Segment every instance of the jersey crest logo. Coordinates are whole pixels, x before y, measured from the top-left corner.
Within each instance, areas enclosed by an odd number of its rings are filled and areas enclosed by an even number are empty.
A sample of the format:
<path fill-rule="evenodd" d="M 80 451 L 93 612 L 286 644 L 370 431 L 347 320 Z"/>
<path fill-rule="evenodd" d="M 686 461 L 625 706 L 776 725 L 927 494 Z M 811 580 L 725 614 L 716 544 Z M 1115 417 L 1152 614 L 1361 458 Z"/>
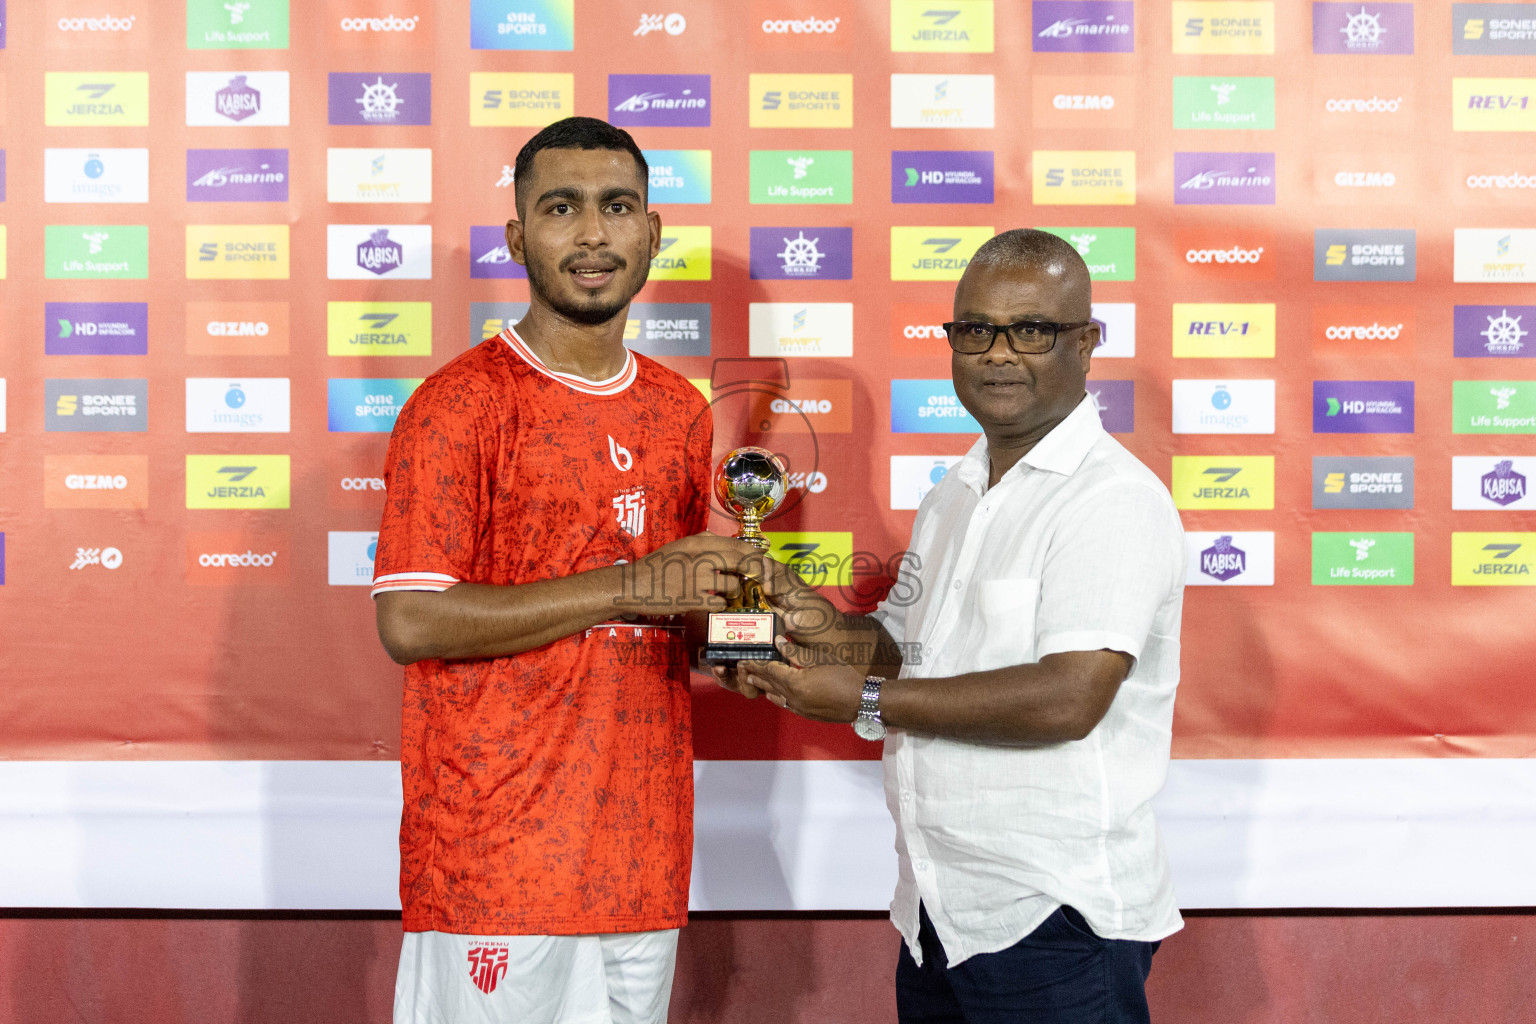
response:
<path fill-rule="evenodd" d="M 487 945 L 471 946 L 468 951 L 468 963 L 471 980 L 482 992 L 489 994 L 493 992 L 499 982 L 507 973 L 509 964 L 509 947 L 505 945 Z"/>
<path fill-rule="evenodd" d="M 616 512 L 618 526 L 631 536 L 637 538 L 644 534 L 646 503 L 643 486 L 630 491 L 622 492 L 614 497 L 611 503 Z"/>
<path fill-rule="evenodd" d="M 628 449 L 619 444 L 609 434 L 608 439 L 611 459 L 616 468 L 623 472 L 627 472 L 632 468 L 633 460 L 632 455 Z"/>

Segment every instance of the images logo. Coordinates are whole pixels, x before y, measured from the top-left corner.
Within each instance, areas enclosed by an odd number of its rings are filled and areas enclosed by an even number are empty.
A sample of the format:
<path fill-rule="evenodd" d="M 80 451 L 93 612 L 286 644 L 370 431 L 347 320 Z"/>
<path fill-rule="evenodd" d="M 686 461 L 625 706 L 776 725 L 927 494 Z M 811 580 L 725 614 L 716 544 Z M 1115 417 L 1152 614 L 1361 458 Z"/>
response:
<path fill-rule="evenodd" d="M 853 353 L 853 303 L 749 303 L 749 354 L 754 357 L 795 357 L 814 356 L 851 357 Z"/>
<path fill-rule="evenodd" d="M 1458 283 L 1501 282 L 1536 282 L 1536 229 L 1484 229 L 1456 228 L 1454 232 L 1453 280 Z"/>
<path fill-rule="evenodd" d="M 1408 532 L 1374 533 L 1314 532 L 1312 536 L 1312 585 L 1383 585 L 1408 586 L 1414 583 L 1414 535 Z"/>
<path fill-rule="evenodd" d="M 44 149 L 44 198 L 46 203 L 148 203 L 148 149 L 54 149 Z"/>
<path fill-rule="evenodd" d="M 289 71 L 249 71 L 240 73 L 218 72 L 186 72 L 185 122 L 188 126 L 224 127 L 287 126 L 289 122 Z"/>
<path fill-rule="evenodd" d="M 1453 53 L 1457 55 L 1536 55 L 1536 4 L 1490 3 L 1452 3 L 1452 33 Z"/>
<path fill-rule="evenodd" d="M 707 127 L 711 124 L 710 76 L 706 74 L 679 74 L 657 75 L 609 74 L 608 79 L 609 122 L 621 126 L 658 126 Z"/>
<path fill-rule="evenodd" d="M 1453 131 L 1486 132 L 1536 131 L 1536 78 L 1452 78 Z"/>
<path fill-rule="evenodd" d="M 1178 129 L 1200 129 L 1273 130 L 1275 126 L 1275 81 L 1273 77 L 1233 77 L 1175 76 L 1173 80 L 1173 128 Z"/>
<path fill-rule="evenodd" d="M 145 279 L 148 275 L 147 226 L 109 225 L 50 225 L 45 227 L 45 279 Z"/>
<path fill-rule="evenodd" d="M 186 432 L 239 433 L 243 432 L 288 433 L 290 428 L 290 383 L 288 378 L 187 378 L 186 383 Z"/>
<path fill-rule="evenodd" d="M 1536 474 L 1536 457 L 1504 457 L 1495 456 L 1454 456 L 1452 460 L 1452 510 L 1522 510 L 1536 507 L 1529 483 L 1531 476 Z"/>
<path fill-rule="evenodd" d="M 1275 47 L 1274 3 L 1248 0 L 1174 0 L 1171 8 L 1173 27 L 1173 53 L 1178 54 L 1273 54 Z"/>
<path fill-rule="evenodd" d="M 328 78 L 328 123 L 332 125 L 363 125 L 386 126 L 431 124 L 431 75 L 427 73 L 360 73 L 330 72 Z"/>
<path fill-rule="evenodd" d="M 891 128 L 992 128 L 994 124 L 994 76 L 988 75 L 891 74 Z"/>
<path fill-rule="evenodd" d="M 1317 54 L 1410 54 L 1414 52 L 1413 3 L 1360 3 L 1314 2 L 1312 6 L 1313 18 L 1313 52 Z"/>
<path fill-rule="evenodd" d="M 1410 509 L 1414 507 L 1414 458 L 1403 457 L 1314 456 L 1312 460 L 1312 508 L 1317 509 Z"/>
<path fill-rule="evenodd" d="M 893 433 L 956 433 L 973 434 L 979 431 L 977 424 L 960 402 L 955 393 L 952 381 L 948 379 L 892 379 L 891 384 L 891 429 Z"/>
<path fill-rule="evenodd" d="M 574 0 L 471 0 L 471 49 L 565 51 L 574 49 Z"/>
<path fill-rule="evenodd" d="M 1034 0 L 1032 7 L 1033 50 L 1037 52 L 1108 52 L 1129 53 L 1134 51 L 1134 5 L 1128 0 Z"/>
<path fill-rule="evenodd" d="M 44 410 L 45 431 L 78 432 L 147 432 L 147 379 L 93 379 L 50 379 L 45 381 Z"/>
<path fill-rule="evenodd" d="M 712 227 L 707 226 L 667 226 L 663 228 L 659 254 L 651 260 L 650 280 L 710 280 L 712 273 Z"/>
<path fill-rule="evenodd" d="M 1110 433 L 1134 433 L 1134 382 L 1126 380 L 1108 380 L 1090 379 L 1086 385 L 1087 398 L 1092 403 L 1104 429 Z"/>
<path fill-rule="evenodd" d="M 1275 201 L 1275 157 L 1273 153 L 1174 153 L 1175 204 L 1273 205 Z"/>
<path fill-rule="evenodd" d="M 893 151 L 891 155 L 891 202 L 899 203 L 992 203 L 994 199 L 994 155 L 992 151 Z"/>
<path fill-rule="evenodd" d="M 891 25 L 890 48 L 892 52 L 994 52 L 994 4 L 989 0 L 972 0 L 936 4 L 920 0 L 894 0 L 891 4 Z"/>
<path fill-rule="evenodd" d="M 749 79 L 749 126 L 757 128 L 792 127 L 849 128 L 853 127 L 853 76 L 849 74 L 750 74 Z"/>
<path fill-rule="evenodd" d="M 192 202 L 286 202 L 288 198 L 288 149 L 188 149 L 186 160 L 186 198 Z"/>
<path fill-rule="evenodd" d="M 1136 279 L 1136 229 L 1125 227 L 1096 227 L 1044 227 L 1040 229 L 1068 239 L 1087 264 L 1093 281 L 1128 281 Z"/>
<path fill-rule="evenodd" d="M 45 72 L 45 92 L 44 125 L 52 127 L 84 127 L 147 126 L 149 114 L 148 72 Z"/>
<path fill-rule="evenodd" d="M 148 507 L 148 457 L 143 455 L 45 455 L 43 488 L 45 508 L 111 509 L 140 509 Z"/>
<path fill-rule="evenodd" d="M 1184 357 L 1271 358 L 1275 355 L 1275 308 L 1273 304 L 1210 304 L 1174 303 L 1173 308 L 1173 356 Z"/>
<path fill-rule="evenodd" d="M 852 262 L 852 228 L 844 227 L 799 228 L 753 227 L 750 231 L 750 278 L 777 280 L 847 280 L 851 278 Z"/>
<path fill-rule="evenodd" d="M 528 73 L 470 72 L 470 125 L 496 127 L 541 127 L 574 114 L 574 75 L 567 73 Z"/>
<path fill-rule="evenodd" d="M 1457 305 L 1454 312 L 1454 356 L 1459 357 L 1530 357 L 1533 353 L 1532 345 L 1526 339 L 1530 333 L 1529 326 L 1536 323 L 1536 306 L 1465 306 Z"/>
<path fill-rule="evenodd" d="M 1416 277 L 1416 235 L 1414 229 L 1316 229 L 1314 233 L 1314 281 L 1414 281 Z"/>
<path fill-rule="evenodd" d="M 1133 76 L 1105 75 L 1034 75 L 1032 79 L 1032 123 L 1037 128 L 1099 129 L 1132 128 L 1138 126 L 1138 80 Z"/>
<path fill-rule="evenodd" d="M 891 231 L 891 280 L 896 281 L 957 281 L 976 250 L 994 235 L 992 227 L 957 226 L 906 227 L 892 226 Z"/>
<path fill-rule="evenodd" d="M 649 166 L 648 200 L 652 204 L 707 204 L 711 202 L 712 186 L 712 154 L 710 150 L 644 150 L 644 155 Z"/>
<path fill-rule="evenodd" d="M 399 225 L 345 225 L 327 224 L 327 277 L 333 280 L 358 280 L 395 279 L 426 280 L 431 279 L 431 224 Z"/>
<path fill-rule="evenodd" d="M 289 279 L 289 228 L 287 224 L 269 225 L 243 225 L 188 225 L 185 229 L 185 270 L 187 279 Z"/>
<path fill-rule="evenodd" d="M 289 310 L 287 302 L 190 302 L 186 308 L 186 350 L 189 355 L 287 355 L 289 348 Z"/>
<path fill-rule="evenodd" d="M 399 149 L 357 148 L 329 148 L 327 152 L 327 179 L 328 201 L 334 203 L 430 203 L 432 196 L 432 150 L 428 148 Z"/>
<path fill-rule="evenodd" d="M 1496 434 L 1536 434 L 1536 381 L 1453 381 L 1453 433 Z"/>
<path fill-rule="evenodd" d="M 1272 586 L 1274 582 L 1274 534 L 1270 532 L 1209 532 L 1186 532 L 1186 585 L 1231 586 Z"/>
<path fill-rule="evenodd" d="M 917 509 L 926 496 L 963 457 L 956 455 L 892 455 L 890 459 L 890 507 L 894 510 Z"/>
<path fill-rule="evenodd" d="M 1414 429 L 1414 381 L 1331 381 L 1313 381 L 1313 433 L 1412 433 Z"/>
<path fill-rule="evenodd" d="M 375 572 L 374 565 L 377 548 L 378 531 L 329 531 L 327 535 L 328 543 L 328 585 L 333 586 L 371 586 Z"/>
<path fill-rule="evenodd" d="M 289 45 L 289 0 L 187 0 L 187 49 L 287 49 Z"/>
<path fill-rule="evenodd" d="M 527 279 L 526 268 L 512 260 L 509 247 L 505 240 L 504 228 L 499 225 L 481 226 L 471 226 L 470 251 L 470 278 L 475 279 Z"/>
<path fill-rule="evenodd" d="M 148 307 L 146 303 L 45 303 L 45 355 L 146 355 L 148 346 Z"/>
<path fill-rule="evenodd" d="M 376 379 L 343 379 L 333 378 L 328 381 L 328 431 L 333 432 L 361 432 L 390 433 L 401 409 L 410 395 L 421 382 L 422 378 Z"/>
<path fill-rule="evenodd" d="M 352 302 L 332 301 L 327 303 L 327 354 L 333 356 L 426 356 L 432 353 L 431 302 Z"/>
<path fill-rule="evenodd" d="M 1272 509 L 1274 505 L 1274 456 L 1174 456 L 1172 460 L 1172 492 L 1178 509 Z"/>
<path fill-rule="evenodd" d="M 852 202 L 852 152 L 847 150 L 753 150 L 750 154 L 749 202 L 754 203 L 777 204 L 847 204 Z"/>
<path fill-rule="evenodd" d="M 1134 205 L 1136 192 L 1136 154 L 1131 151 L 1036 151 L 1032 154 L 1033 172 L 1033 201 L 1035 205 Z"/>
<path fill-rule="evenodd" d="M 1273 434 L 1275 430 L 1275 380 L 1209 380 L 1175 379 L 1172 383 L 1172 432 L 1194 434 Z"/>
<path fill-rule="evenodd" d="M 1452 586 L 1536 586 L 1536 575 L 1532 568 L 1536 561 L 1536 533 L 1526 532 L 1492 533 L 1452 532 Z"/>

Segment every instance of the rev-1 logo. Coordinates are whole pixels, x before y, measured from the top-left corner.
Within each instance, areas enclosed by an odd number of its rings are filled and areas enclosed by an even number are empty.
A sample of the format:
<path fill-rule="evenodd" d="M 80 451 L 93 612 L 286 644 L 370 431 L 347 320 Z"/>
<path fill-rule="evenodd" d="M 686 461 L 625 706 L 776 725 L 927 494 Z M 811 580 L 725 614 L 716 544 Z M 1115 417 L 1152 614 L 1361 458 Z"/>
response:
<path fill-rule="evenodd" d="M 1194 321 L 1189 324 L 1189 335 L 1248 335 L 1251 324 L 1247 322 Z"/>

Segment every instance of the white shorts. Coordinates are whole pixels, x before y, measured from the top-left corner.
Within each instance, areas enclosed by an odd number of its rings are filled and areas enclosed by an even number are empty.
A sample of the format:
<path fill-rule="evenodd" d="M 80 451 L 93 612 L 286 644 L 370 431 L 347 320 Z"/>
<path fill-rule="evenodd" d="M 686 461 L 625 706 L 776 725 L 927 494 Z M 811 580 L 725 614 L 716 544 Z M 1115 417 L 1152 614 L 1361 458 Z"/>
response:
<path fill-rule="evenodd" d="M 665 1024 L 676 959 L 678 929 L 624 934 L 561 936 L 496 936 L 464 935 L 434 931 L 405 933 L 395 991 L 393 1024 Z"/>

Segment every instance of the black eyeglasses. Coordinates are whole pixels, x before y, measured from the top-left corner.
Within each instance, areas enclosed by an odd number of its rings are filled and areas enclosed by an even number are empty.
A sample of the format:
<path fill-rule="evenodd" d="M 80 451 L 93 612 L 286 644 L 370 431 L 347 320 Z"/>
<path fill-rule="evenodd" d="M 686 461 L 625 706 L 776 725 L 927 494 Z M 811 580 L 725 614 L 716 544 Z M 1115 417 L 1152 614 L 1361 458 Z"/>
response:
<path fill-rule="evenodd" d="M 982 354 L 990 351 L 999 332 L 1004 333 L 1012 350 L 1017 354 L 1036 355 L 1050 353 L 1059 334 L 1088 326 L 1095 321 L 1060 323 L 1042 320 L 1025 320 L 1009 324 L 994 324 L 985 322 L 957 321 L 942 324 L 952 350 L 965 354 Z"/>

